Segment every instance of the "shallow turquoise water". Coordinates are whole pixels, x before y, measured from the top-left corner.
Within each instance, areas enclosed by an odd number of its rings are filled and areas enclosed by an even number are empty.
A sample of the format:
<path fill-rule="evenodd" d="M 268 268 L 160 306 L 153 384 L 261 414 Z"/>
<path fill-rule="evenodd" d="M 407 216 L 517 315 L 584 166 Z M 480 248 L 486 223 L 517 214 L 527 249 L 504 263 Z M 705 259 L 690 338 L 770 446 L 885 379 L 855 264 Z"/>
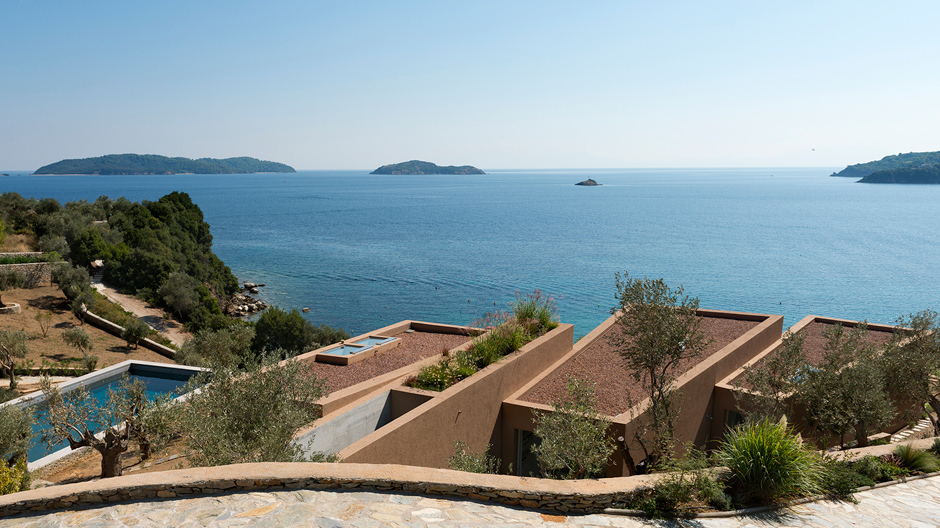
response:
<path fill-rule="evenodd" d="M 575 323 L 575 335 L 585 334 L 606 318 L 614 302 L 614 272 L 628 270 L 634 276 L 662 277 L 701 299 L 701 307 L 785 315 L 788 326 L 809 313 L 886 323 L 907 312 L 940 307 L 937 282 L 940 272 L 940 186 L 865 185 L 827 176 L 836 168 L 760 169 L 592 170 L 489 171 L 485 176 L 372 176 L 363 171 L 305 171 L 297 174 L 138 176 L 11 176 L 0 179 L 0 191 L 16 191 L 28 196 L 94 200 L 98 195 L 154 200 L 173 190 L 188 191 L 211 225 L 215 251 L 241 279 L 266 284 L 259 297 L 286 308 L 311 308 L 305 317 L 358 335 L 404 318 L 464 324 L 489 311 L 505 308 L 515 295 L 538 289 L 556 296 L 561 321 Z M 590 176 L 604 185 L 597 187 L 573 186 Z"/>

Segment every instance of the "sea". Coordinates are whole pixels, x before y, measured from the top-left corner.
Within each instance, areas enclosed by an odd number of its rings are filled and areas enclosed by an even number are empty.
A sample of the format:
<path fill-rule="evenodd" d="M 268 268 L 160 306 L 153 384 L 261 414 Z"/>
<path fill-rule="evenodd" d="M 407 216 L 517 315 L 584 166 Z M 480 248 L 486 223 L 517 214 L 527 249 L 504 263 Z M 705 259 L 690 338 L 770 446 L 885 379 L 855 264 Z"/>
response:
<path fill-rule="evenodd" d="M 310 309 L 303 315 L 313 322 L 343 328 L 355 336 L 404 319 L 466 325 L 537 290 L 554 299 L 560 321 L 575 324 L 575 336 L 585 335 L 608 317 L 616 303 L 615 272 L 635 278 L 659 278 L 699 299 L 702 308 L 784 315 L 785 328 L 808 314 L 892 324 L 898 317 L 926 309 L 940 310 L 940 186 L 857 184 L 855 180 L 829 176 L 837 167 L 820 168 L 771 168 L 488 170 L 486 175 L 371 176 L 367 171 L 302 171 L 292 174 L 134 176 L 36 176 L 14 170 L 0 178 L 0 192 L 16 192 L 27 197 L 92 201 L 101 195 L 153 201 L 173 191 L 185 191 L 202 210 L 214 236 L 213 249 L 240 280 L 265 284 L 256 297 L 285 309 Z M 593 188 L 573 185 L 589 177 L 602 184 Z"/>

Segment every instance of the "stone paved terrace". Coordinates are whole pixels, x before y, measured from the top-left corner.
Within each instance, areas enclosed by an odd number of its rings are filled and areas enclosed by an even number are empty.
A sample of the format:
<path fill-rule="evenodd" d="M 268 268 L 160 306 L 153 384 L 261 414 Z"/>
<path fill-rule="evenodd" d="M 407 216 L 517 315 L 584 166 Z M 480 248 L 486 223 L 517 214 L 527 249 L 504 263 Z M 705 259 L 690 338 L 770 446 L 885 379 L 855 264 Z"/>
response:
<path fill-rule="evenodd" d="M 460 527 L 485 526 L 605 526 L 618 527 L 673 526 L 709 528 L 744 528 L 777 526 L 815 528 L 874 526 L 879 528 L 940 526 L 940 477 L 932 477 L 857 493 L 858 504 L 830 502 L 826 501 L 796 506 L 793 510 L 742 517 L 672 521 L 652 521 L 602 514 L 566 516 L 467 500 L 381 492 L 289 490 L 245 492 L 178 499 L 157 500 L 39 513 L 0 519 L 0 527 L 54 527 L 77 526 L 89 527 L 156 526 L 180 527 L 201 526 L 263 526 L 267 527 L 308 526 L 332 527 L 425 526 Z"/>

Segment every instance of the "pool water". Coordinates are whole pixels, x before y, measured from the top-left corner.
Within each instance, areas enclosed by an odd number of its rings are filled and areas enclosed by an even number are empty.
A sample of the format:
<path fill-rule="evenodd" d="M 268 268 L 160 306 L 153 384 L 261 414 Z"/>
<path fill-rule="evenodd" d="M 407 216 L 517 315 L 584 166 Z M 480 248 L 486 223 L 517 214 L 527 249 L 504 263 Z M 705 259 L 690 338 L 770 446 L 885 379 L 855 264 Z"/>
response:
<path fill-rule="evenodd" d="M 345 345 L 327 350 L 321 353 L 340 356 L 346 356 L 358 353 L 368 349 L 375 345 L 387 343 L 395 340 L 395 338 L 373 337 L 370 337 Z"/>
<path fill-rule="evenodd" d="M 354 344 L 362 345 L 367 346 L 371 346 L 384 343 L 389 342 L 394 340 L 394 338 L 372 337 L 368 337 L 368 338 L 361 340 L 355 342 Z"/>
<path fill-rule="evenodd" d="M 107 379 L 98 380 L 86 385 L 92 398 L 103 406 L 107 400 L 107 392 L 110 387 L 116 387 L 122 376 L 127 375 L 131 382 L 139 380 L 145 384 L 146 388 L 145 392 L 148 399 L 152 400 L 164 394 L 172 394 L 179 396 L 195 372 L 191 370 L 177 370 L 170 367 L 153 367 L 145 365 L 131 364 L 128 370 L 117 372 Z M 30 463 L 69 446 L 67 439 L 51 448 L 41 441 L 41 434 L 50 427 L 46 420 L 46 409 L 44 404 L 38 403 L 36 411 L 36 423 L 33 427 L 34 437 L 32 446 L 29 450 L 27 458 Z"/>

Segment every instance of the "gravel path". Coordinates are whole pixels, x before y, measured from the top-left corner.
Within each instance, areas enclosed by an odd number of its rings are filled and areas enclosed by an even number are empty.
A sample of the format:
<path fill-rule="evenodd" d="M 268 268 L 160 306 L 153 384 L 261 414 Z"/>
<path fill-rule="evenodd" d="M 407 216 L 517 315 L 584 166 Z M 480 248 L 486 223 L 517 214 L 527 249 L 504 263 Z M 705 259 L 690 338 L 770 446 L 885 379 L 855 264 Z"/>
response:
<path fill-rule="evenodd" d="M 93 527 L 194 527 L 198 526 L 319 527 L 439 526 L 448 527 L 517 526 L 747 528 L 784 526 L 798 528 L 848 528 L 852 527 L 907 528 L 935 527 L 940 525 L 940 476 L 857 493 L 858 504 L 824 501 L 796 506 L 793 510 L 738 517 L 673 521 L 651 521 L 627 517 L 598 514 L 573 516 L 555 515 L 483 502 L 364 491 L 322 491 L 304 490 L 240 493 L 115 504 L 93 508 L 40 513 L 0 519 L 0 528 L 16 527 L 51 528 L 72 526 Z"/>
<path fill-rule="evenodd" d="M 183 342 L 192 335 L 183 329 L 182 325 L 165 317 L 162 309 L 155 308 L 134 297 L 120 293 L 102 283 L 100 274 L 96 274 L 92 279 L 92 286 L 100 293 L 126 310 L 134 314 L 153 328 L 165 336 L 172 342 L 178 346 L 182 346 Z"/>

